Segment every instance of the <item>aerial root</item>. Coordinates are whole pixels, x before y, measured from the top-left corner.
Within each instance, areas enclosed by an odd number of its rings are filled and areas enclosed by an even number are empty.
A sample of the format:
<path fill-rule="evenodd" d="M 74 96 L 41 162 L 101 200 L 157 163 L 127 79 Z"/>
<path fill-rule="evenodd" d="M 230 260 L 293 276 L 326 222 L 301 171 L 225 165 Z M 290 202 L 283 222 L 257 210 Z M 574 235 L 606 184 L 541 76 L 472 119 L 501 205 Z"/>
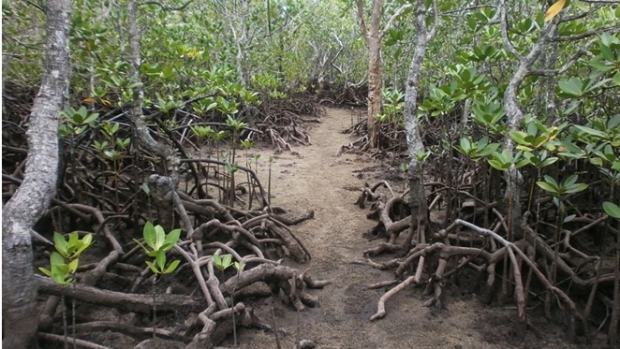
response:
<path fill-rule="evenodd" d="M 579 289 L 591 290 L 613 283 L 613 273 L 601 275 L 596 271 L 589 272 L 592 277 L 583 279 L 577 271 L 594 264 L 595 260 L 571 245 L 571 239 L 576 233 L 567 231 L 557 244 L 562 244 L 565 253 L 557 254 L 555 248 L 527 225 L 523 225 L 519 237 L 511 242 L 495 231 L 483 228 L 462 219 L 456 219 L 444 229 L 429 235 L 433 240 L 425 244 L 423 235 L 416 231 L 417 223 L 402 213 L 408 213 L 406 200 L 403 195 L 378 191 L 387 186 L 379 182 L 372 185 L 365 184 L 355 205 L 363 207 L 368 203 L 372 204 L 368 217 L 378 221 L 377 226 L 364 235 L 386 240 L 363 252 L 366 257 L 386 253 L 395 254 L 397 258 L 376 262 L 371 259 L 359 260 L 351 262 L 383 270 L 394 270 L 395 279 L 371 284 L 369 288 L 390 288 L 378 300 L 376 313 L 371 316 L 371 320 L 381 319 L 387 315 L 386 302 L 403 290 L 416 285 L 426 285 L 424 295 L 431 295 L 422 305 L 444 308 L 444 288 L 451 282 L 455 282 L 466 267 L 470 268 L 484 279 L 480 300 L 488 303 L 501 288 L 502 300 L 512 296 L 516 304 L 516 315 L 524 330 L 528 325 L 526 319 L 526 295 L 541 297 L 530 290 L 535 284 L 547 293 L 546 302 L 552 306 L 558 306 L 568 314 L 569 337 L 574 340 L 578 322 L 583 326 L 583 333 L 588 337 L 588 324 L 584 312 L 580 311 L 567 290 L 552 282 L 554 268 Z M 491 205 L 485 205 L 485 209 L 500 220 L 495 223 L 495 230 L 505 229 L 504 217 Z M 570 260 L 571 255 L 583 257 L 585 262 L 578 263 Z M 589 220 L 589 226 L 594 226 L 601 220 Z M 485 210 L 475 209 L 476 214 L 482 214 Z M 501 279 L 502 287 L 497 286 Z M 595 297 L 592 290 L 590 298 Z"/>

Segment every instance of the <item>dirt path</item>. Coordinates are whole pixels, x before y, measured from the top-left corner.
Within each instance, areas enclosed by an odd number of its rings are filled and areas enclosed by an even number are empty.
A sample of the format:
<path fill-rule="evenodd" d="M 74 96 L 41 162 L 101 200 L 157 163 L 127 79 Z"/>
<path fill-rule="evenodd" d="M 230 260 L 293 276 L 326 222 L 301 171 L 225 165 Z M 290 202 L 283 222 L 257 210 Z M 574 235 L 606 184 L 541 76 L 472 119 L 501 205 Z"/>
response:
<path fill-rule="evenodd" d="M 571 348 L 563 340 L 564 335 L 559 327 L 549 325 L 542 319 L 532 320 L 537 328 L 539 322 L 545 337 L 539 340 L 530 331 L 523 337 L 517 334 L 516 312 L 513 308 L 485 307 L 476 301 L 476 295 L 466 287 L 452 287 L 446 291 L 446 309 L 440 310 L 421 307 L 423 300 L 420 290 L 406 290 L 387 303 L 387 318 L 374 322 L 367 321 L 376 309 L 376 303 L 384 290 L 367 290 L 365 286 L 378 281 L 392 279 L 392 272 L 382 272 L 366 266 L 350 264 L 353 260 L 362 258 L 362 250 L 374 245 L 362 237 L 362 232 L 373 226 L 375 222 L 365 219 L 366 212 L 353 205 L 359 193 L 344 188 L 363 186 L 364 180 L 357 178 L 355 172 L 376 164 L 370 163 L 361 156 L 347 154 L 335 158 L 338 147 L 351 141 L 348 135 L 339 132 L 351 125 L 350 111 L 329 108 L 328 114 L 312 131 L 312 146 L 295 148 L 293 152 L 276 155 L 269 151 L 261 151 L 263 165 L 259 166 L 259 174 L 267 184 L 267 158 L 274 155 L 272 193 L 272 203 L 298 214 L 310 208 L 315 210 L 315 218 L 293 227 L 310 251 L 313 259 L 309 264 L 296 266 L 302 270 L 309 268 L 314 277 L 333 281 L 326 289 L 310 291 L 320 299 L 320 307 L 304 311 L 300 317 L 301 338 L 314 340 L 320 349 L 371 348 L 452 348 L 456 349 L 509 348 Z M 274 310 L 278 326 L 294 334 L 298 329 L 296 313 L 276 296 L 258 302 L 258 313 L 266 319 L 271 319 L 270 313 Z M 241 348 L 273 349 L 276 345 L 273 334 L 252 330 L 241 331 L 239 339 Z M 283 349 L 294 348 L 295 334 L 282 338 Z M 231 340 L 221 344 L 232 347 Z"/>

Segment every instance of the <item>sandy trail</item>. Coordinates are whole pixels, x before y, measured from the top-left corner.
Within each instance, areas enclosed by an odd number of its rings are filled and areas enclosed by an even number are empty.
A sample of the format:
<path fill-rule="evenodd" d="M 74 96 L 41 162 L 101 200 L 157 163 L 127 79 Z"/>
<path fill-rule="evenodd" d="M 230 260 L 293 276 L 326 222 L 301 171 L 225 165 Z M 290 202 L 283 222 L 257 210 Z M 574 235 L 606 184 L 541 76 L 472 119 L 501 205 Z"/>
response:
<path fill-rule="evenodd" d="M 475 293 L 467 287 L 452 286 L 446 290 L 446 309 L 440 310 L 420 306 L 424 300 L 419 289 L 405 290 L 387 303 L 387 318 L 374 322 L 368 320 L 376 309 L 376 302 L 385 290 L 368 290 L 365 285 L 393 278 L 391 271 L 383 272 L 367 266 L 351 264 L 353 260 L 362 258 L 362 250 L 375 245 L 362 237 L 362 233 L 375 224 L 364 217 L 366 212 L 353 205 L 359 193 L 346 188 L 363 186 L 365 180 L 375 182 L 371 179 L 357 178 L 358 171 L 376 164 L 359 155 L 345 154 L 340 157 L 335 156 L 338 147 L 351 141 L 348 135 L 339 133 L 351 125 L 351 112 L 343 109 L 328 109 L 328 113 L 311 132 L 312 145 L 277 155 L 270 150 L 262 150 L 259 171 L 263 184 L 267 185 L 267 159 L 273 155 L 272 174 L 272 204 L 285 208 L 291 213 L 301 213 L 308 209 L 315 210 L 315 218 L 292 227 L 312 253 L 312 262 L 302 265 L 292 265 L 302 270 L 309 268 L 314 278 L 331 280 L 332 284 L 321 290 L 310 290 L 320 301 L 320 306 L 300 313 L 300 338 L 314 340 L 320 349 L 369 348 L 452 348 L 456 349 L 511 348 L 572 348 L 563 341 L 564 335 L 559 327 L 550 325 L 540 317 L 532 321 L 550 329 L 544 329 L 545 338 L 539 340 L 530 331 L 523 337 L 517 334 L 516 311 L 510 307 L 486 307 L 477 302 Z M 260 300 L 256 306 L 258 314 L 268 320 L 273 308 L 278 326 L 296 334 L 298 318 L 292 307 L 284 306 L 278 296 Z M 251 330 L 240 331 L 240 348 L 276 349 L 274 334 Z M 294 348 L 295 335 L 282 337 L 283 349 Z M 232 346 L 232 338 L 221 345 Z"/>

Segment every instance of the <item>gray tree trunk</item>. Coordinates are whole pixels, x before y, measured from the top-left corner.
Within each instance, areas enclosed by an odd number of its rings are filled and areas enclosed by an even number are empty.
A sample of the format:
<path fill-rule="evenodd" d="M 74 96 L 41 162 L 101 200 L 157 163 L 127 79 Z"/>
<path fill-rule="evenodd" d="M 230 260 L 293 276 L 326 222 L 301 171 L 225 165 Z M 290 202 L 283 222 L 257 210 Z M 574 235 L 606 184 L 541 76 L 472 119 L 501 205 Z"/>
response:
<path fill-rule="evenodd" d="M 508 123 L 508 132 L 506 132 L 503 142 L 503 149 L 507 150 L 511 153 L 514 153 L 515 146 L 509 132 L 519 130 L 524 117 L 524 115 L 517 99 L 518 92 L 522 83 L 531 72 L 534 63 L 540 55 L 544 47 L 548 44 L 550 35 L 554 33 L 558 22 L 559 17 L 546 24 L 539 38 L 526 56 L 522 56 L 515 48 L 510 41 L 508 37 L 508 27 L 505 0 L 500 0 L 499 4 L 500 20 L 502 28 L 502 39 L 506 47 L 512 54 L 518 58 L 519 64 L 517 69 L 512 76 L 504 94 L 504 106 Z M 508 237 L 511 242 L 515 233 L 521 234 L 515 230 L 519 230 L 521 226 L 513 224 L 521 219 L 520 198 L 520 187 L 522 184 L 522 174 L 513 166 L 505 172 L 505 179 L 507 184 L 505 194 L 505 198 L 508 215 L 509 233 Z"/>
<path fill-rule="evenodd" d="M 435 22 L 431 30 L 427 32 L 426 25 L 426 17 L 425 0 L 417 0 L 414 7 L 416 30 L 416 42 L 414 55 L 409 69 L 408 74 L 405 92 L 405 109 L 404 114 L 408 153 L 410 160 L 409 168 L 410 178 L 410 193 L 412 221 L 417 223 L 419 233 L 424 234 L 426 230 L 428 208 L 424 188 L 423 165 L 417 158 L 416 153 L 423 152 L 425 148 L 424 147 L 418 125 L 417 114 L 417 97 L 419 90 L 420 79 L 423 67 L 423 63 L 428 41 L 434 36 L 437 23 L 437 17 L 435 14 Z M 431 240 L 426 238 L 420 242 L 428 242 Z M 405 243 L 409 244 L 410 240 Z"/>
<path fill-rule="evenodd" d="M 36 340 L 38 317 L 36 306 L 37 283 L 35 282 L 32 262 L 33 256 L 31 241 L 31 228 L 47 209 L 56 189 L 58 173 L 58 139 L 57 134 L 59 119 L 69 82 L 70 63 L 69 56 L 69 36 L 71 5 L 71 0 L 48 0 L 46 5 L 47 23 L 47 35 L 45 69 L 40 89 L 34 103 L 30 118 L 30 124 L 27 134 L 29 147 L 23 183 L 3 208 L 2 219 L 2 261 L 3 265 L 2 282 L 3 349 L 23 349 L 37 347 Z"/>

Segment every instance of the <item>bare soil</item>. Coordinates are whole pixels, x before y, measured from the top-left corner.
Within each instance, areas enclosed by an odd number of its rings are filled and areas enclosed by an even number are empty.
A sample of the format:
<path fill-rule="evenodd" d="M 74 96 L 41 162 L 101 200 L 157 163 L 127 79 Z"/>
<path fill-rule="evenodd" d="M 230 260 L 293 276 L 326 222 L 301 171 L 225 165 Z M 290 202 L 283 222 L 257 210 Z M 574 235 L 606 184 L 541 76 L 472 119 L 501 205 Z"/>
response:
<path fill-rule="evenodd" d="M 309 271 L 315 278 L 332 280 L 325 289 L 308 291 L 320 299 L 320 306 L 306 310 L 298 315 L 292 306 L 284 305 L 279 296 L 258 300 L 254 307 L 262 318 L 271 320 L 273 314 L 278 327 L 290 333 L 280 337 L 284 349 L 293 348 L 296 338 L 313 340 L 320 349 L 371 348 L 452 348 L 456 349 L 503 348 L 601 348 L 601 346 L 567 343 L 563 324 L 549 323 L 540 313 L 540 307 L 533 303 L 528 311 L 528 320 L 533 329 L 522 332 L 516 318 L 516 308 L 511 305 L 483 305 L 477 300 L 476 285 L 479 281 L 473 274 L 463 277 L 459 286 L 453 285 L 446 290 L 445 309 L 423 307 L 422 289 L 413 288 L 401 293 L 387 303 L 387 317 L 370 323 L 369 319 L 376 309 L 376 302 L 385 290 L 367 289 L 369 284 L 393 279 L 392 272 L 376 270 L 368 266 L 350 263 L 363 258 L 362 251 L 377 244 L 364 238 L 361 234 L 374 225 L 354 203 L 360 193 L 354 189 L 383 175 L 375 169 L 387 168 L 363 155 L 345 154 L 339 157 L 334 156 L 340 146 L 351 142 L 349 136 L 340 132 L 351 125 L 351 111 L 339 109 L 328 109 L 327 115 L 312 129 L 311 146 L 295 147 L 292 152 L 277 154 L 270 150 L 262 150 L 259 162 L 259 175 L 266 187 L 268 174 L 268 158 L 273 155 L 272 174 L 272 204 L 287 209 L 292 214 L 301 213 L 308 209 L 315 209 L 315 218 L 293 227 L 312 254 L 312 261 L 303 265 L 296 265 L 287 260 L 283 263 Z M 274 334 L 255 330 L 240 329 L 238 339 L 240 348 L 272 349 L 277 347 Z M 220 345 L 232 347 L 232 337 Z M 396 188 L 402 190 L 402 184 L 391 182 Z"/>

